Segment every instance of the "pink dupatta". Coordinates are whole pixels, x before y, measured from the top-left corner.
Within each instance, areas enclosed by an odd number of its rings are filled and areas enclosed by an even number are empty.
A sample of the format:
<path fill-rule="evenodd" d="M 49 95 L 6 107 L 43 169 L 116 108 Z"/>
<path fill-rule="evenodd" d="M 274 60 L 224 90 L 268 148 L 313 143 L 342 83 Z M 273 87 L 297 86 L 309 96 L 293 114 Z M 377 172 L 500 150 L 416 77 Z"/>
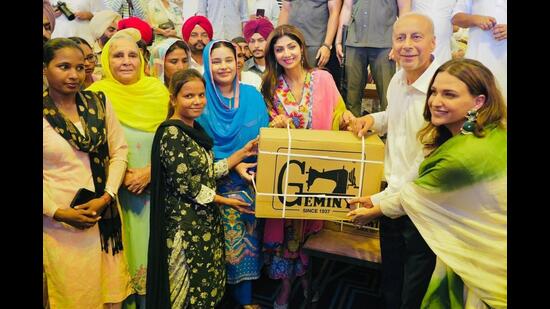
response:
<path fill-rule="evenodd" d="M 317 69 L 312 71 L 312 81 L 313 85 L 312 94 L 313 101 L 311 114 L 312 120 L 312 129 L 319 130 L 338 130 L 339 121 L 345 109 L 345 105 L 343 100 L 330 73 L 326 71 Z M 284 219 L 266 219 L 264 231 L 264 242 L 273 243 L 283 243 L 284 239 Z M 306 236 L 319 231 L 323 225 L 323 220 L 304 220 L 303 235 Z M 276 116 L 282 110 L 275 108 L 269 112 L 271 117 Z M 307 265 L 307 257 L 303 253 L 299 253 L 303 263 Z"/>

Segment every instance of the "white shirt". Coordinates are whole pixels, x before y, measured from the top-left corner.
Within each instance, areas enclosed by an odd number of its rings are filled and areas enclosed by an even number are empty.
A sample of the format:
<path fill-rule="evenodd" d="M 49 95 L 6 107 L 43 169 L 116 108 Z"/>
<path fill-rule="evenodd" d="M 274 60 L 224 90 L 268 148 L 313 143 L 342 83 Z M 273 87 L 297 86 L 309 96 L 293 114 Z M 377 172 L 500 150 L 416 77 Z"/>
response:
<path fill-rule="evenodd" d="M 275 27 L 278 23 L 278 18 L 280 13 L 280 9 L 279 5 L 276 0 L 248 0 L 249 15 L 256 15 L 257 9 L 265 9 L 264 15 Z"/>
<path fill-rule="evenodd" d="M 260 93 L 261 91 L 261 87 L 262 79 L 256 73 L 248 71 L 242 71 L 241 74 L 241 82 L 255 87 Z"/>
<path fill-rule="evenodd" d="M 182 4 L 182 6 L 183 18 L 184 22 L 189 18 L 197 14 L 199 5 L 199 0 L 184 0 Z"/>
<path fill-rule="evenodd" d="M 204 65 L 201 65 L 196 62 L 193 58 L 192 56 L 190 59 L 190 68 L 196 69 L 202 75 L 204 75 Z"/>
<path fill-rule="evenodd" d="M 95 40 L 94 39 L 89 28 L 89 20 L 80 20 L 76 17 L 70 22 L 62 13 L 56 20 L 55 28 L 52 34 L 51 38 L 66 37 L 79 37 L 85 39 L 89 44 L 93 44 Z M 93 14 L 103 10 L 107 9 L 102 0 L 64 0 L 68 8 L 73 14 L 80 11 L 87 11 Z M 56 5 L 58 1 L 56 0 L 52 0 L 50 4 Z"/>
<path fill-rule="evenodd" d="M 469 28 L 468 47 L 464 58 L 471 58 L 479 61 L 489 68 L 495 76 L 499 83 L 500 89 L 505 99 L 507 95 L 507 39 L 498 41 L 493 38 L 492 29 L 486 31 L 476 27 Z M 459 13 L 471 14 L 494 17 L 498 24 L 507 24 L 507 0 L 458 0 L 452 15 Z"/>
<path fill-rule="evenodd" d="M 201 0 L 198 9 L 198 14 L 201 15 L 206 16 L 212 24 L 214 30 L 213 39 L 222 39 L 231 40 L 236 37 L 243 36 L 242 29 L 242 23 L 248 21 L 248 7 L 247 0 Z"/>
<path fill-rule="evenodd" d="M 451 49 L 451 37 L 453 33 L 451 18 L 453 10 L 458 0 L 412 0 L 412 11 L 424 14 L 431 18 L 434 24 L 434 29 L 436 40 L 436 46 L 434 54 L 440 63 L 444 63 L 452 58 Z"/>
<path fill-rule="evenodd" d="M 387 92 L 388 107 L 385 111 L 371 114 L 374 119 L 373 129 L 381 135 L 387 132 L 387 138 L 385 148 L 384 175 L 388 185 L 385 190 L 371 196 L 371 201 L 376 205 L 380 205 L 380 200 L 392 194 L 398 193 L 402 186 L 413 179 L 417 178 L 419 165 L 424 160 L 423 147 L 417 138 L 417 133 L 426 123 L 423 117 L 426 95 L 430 81 L 439 65 L 435 58 L 424 73 L 411 85 L 407 85 L 405 71 L 402 69 L 395 73 L 390 82 Z"/>

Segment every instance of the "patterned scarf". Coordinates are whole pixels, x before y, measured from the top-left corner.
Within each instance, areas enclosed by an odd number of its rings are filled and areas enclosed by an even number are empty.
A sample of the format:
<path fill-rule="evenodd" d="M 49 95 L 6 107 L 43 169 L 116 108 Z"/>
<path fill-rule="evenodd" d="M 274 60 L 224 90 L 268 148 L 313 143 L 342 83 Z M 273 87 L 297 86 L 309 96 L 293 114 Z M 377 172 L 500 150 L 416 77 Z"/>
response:
<path fill-rule="evenodd" d="M 297 98 L 294 97 L 287 83 L 282 74 L 279 76 L 278 83 L 273 99 L 274 108 L 270 112 L 271 119 L 280 114 L 284 114 L 292 119 L 291 128 L 311 128 L 312 122 L 313 89 L 313 77 L 311 72 L 307 72 L 305 77 L 302 97 L 300 102 L 297 102 Z"/>
<path fill-rule="evenodd" d="M 95 189 L 97 199 L 104 193 L 105 185 L 108 174 L 109 153 L 106 128 L 105 125 L 105 95 L 101 92 L 95 93 L 91 91 L 80 91 L 76 97 L 77 110 L 84 129 L 84 134 L 83 136 L 74 124 L 60 113 L 52 98 L 49 95 L 48 89 L 43 93 L 43 113 L 44 117 L 54 129 L 59 134 L 73 147 L 78 150 L 89 154 L 90 162 Z M 113 255 L 123 250 L 121 231 L 121 221 L 118 213 L 116 200 L 113 199 L 104 210 L 98 223 L 99 227 L 102 250 L 108 253 L 110 244 Z"/>

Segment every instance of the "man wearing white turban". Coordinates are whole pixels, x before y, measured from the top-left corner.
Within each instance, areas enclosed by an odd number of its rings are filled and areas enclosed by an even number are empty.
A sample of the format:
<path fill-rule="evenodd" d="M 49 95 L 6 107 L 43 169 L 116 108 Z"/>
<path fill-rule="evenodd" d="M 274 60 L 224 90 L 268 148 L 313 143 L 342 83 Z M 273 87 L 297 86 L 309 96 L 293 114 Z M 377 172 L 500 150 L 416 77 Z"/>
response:
<path fill-rule="evenodd" d="M 118 21 L 122 18 L 118 13 L 110 10 L 102 10 L 104 11 L 97 12 L 91 20 L 89 25 L 92 37 L 94 38 L 94 42 L 88 42 L 93 43 L 94 51 L 97 54 L 101 53 L 101 50 L 107 41 L 116 33 L 117 29 L 117 25 Z"/>
<path fill-rule="evenodd" d="M 118 21 L 123 18 L 116 12 L 109 10 L 102 10 L 104 11 L 97 12 L 91 20 L 89 25 L 92 37 L 95 41 L 91 42 L 94 54 L 96 54 L 96 66 L 93 73 L 95 80 L 101 80 L 104 76 L 103 70 L 101 64 L 97 59 L 101 59 L 102 48 L 117 31 L 118 25 Z"/>

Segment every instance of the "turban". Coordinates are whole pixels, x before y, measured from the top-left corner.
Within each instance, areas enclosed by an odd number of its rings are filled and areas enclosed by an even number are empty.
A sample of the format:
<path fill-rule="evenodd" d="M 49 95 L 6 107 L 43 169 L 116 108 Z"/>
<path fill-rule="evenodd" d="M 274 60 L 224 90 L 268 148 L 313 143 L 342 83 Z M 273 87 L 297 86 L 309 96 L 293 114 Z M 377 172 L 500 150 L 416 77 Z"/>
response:
<path fill-rule="evenodd" d="M 95 13 L 89 24 L 89 28 L 94 39 L 96 40 L 101 37 L 112 22 L 118 19 L 121 19 L 121 16 L 116 12 L 109 10 L 104 10 L 99 12 Z"/>
<path fill-rule="evenodd" d="M 137 17 L 130 17 L 120 20 L 118 23 L 118 30 L 122 30 L 128 28 L 134 28 L 140 31 L 141 37 L 147 45 L 151 45 L 153 38 L 153 32 L 152 28 L 148 23 Z"/>
<path fill-rule="evenodd" d="M 212 40 L 213 34 L 213 30 L 212 25 L 209 20 L 205 17 L 196 15 L 191 17 L 185 21 L 182 27 L 182 36 L 185 41 L 188 43 L 191 32 L 197 24 L 201 27 L 206 31 L 208 35 L 210 40 Z"/>
<path fill-rule="evenodd" d="M 247 42 L 249 42 L 251 37 L 255 33 L 259 33 L 264 39 L 268 39 L 267 38 L 274 28 L 272 24 L 268 19 L 264 18 L 253 19 L 248 21 L 245 25 L 243 30 L 243 34 Z"/>
<path fill-rule="evenodd" d="M 43 14 L 49 21 L 51 28 L 52 33 L 55 27 L 55 22 L 56 18 L 55 15 L 54 10 L 49 1 L 50 0 L 43 0 Z"/>
<path fill-rule="evenodd" d="M 140 31 L 137 29 L 133 28 L 129 27 L 131 28 L 124 29 L 116 32 L 111 39 L 113 41 L 117 40 L 121 38 L 125 38 L 136 43 L 142 39 Z"/>

